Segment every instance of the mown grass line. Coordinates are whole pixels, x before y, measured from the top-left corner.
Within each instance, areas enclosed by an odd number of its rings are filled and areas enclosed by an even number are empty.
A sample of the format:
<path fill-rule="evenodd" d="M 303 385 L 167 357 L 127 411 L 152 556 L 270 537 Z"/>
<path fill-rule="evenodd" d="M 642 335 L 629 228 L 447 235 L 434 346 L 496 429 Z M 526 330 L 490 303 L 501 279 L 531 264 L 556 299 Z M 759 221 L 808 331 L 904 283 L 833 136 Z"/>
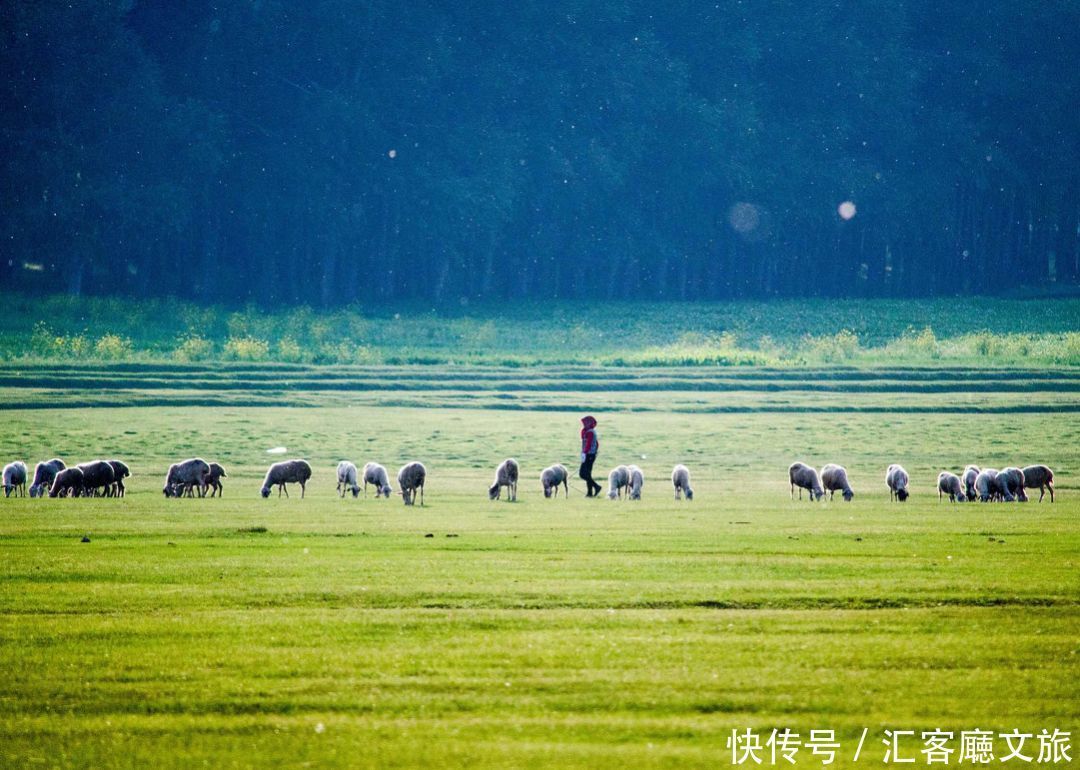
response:
<path fill-rule="evenodd" d="M 840 406 L 799 406 L 765 405 L 755 407 L 743 406 L 672 406 L 652 408 L 647 406 L 626 407 L 625 411 L 634 413 L 725 414 L 949 414 L 966 415 L 1080 413 L 1080 404 L 1031 403 L 1005 406 L 985 406 L 951 405 L 943 407 L 850 405 Z M 125 406 L 153 408 L 158 407 L 252 408 L 265 407 L 320 408 L 326 404 L 278 396 L 268 396 L 262 399 L 201 397 L 153 398 L 136 397 L 118 400 L 104 393 L 100 400 L 44 398 L 40 401 L 26 401 L 10 400 L 0 403 L 0 411 L 63 409 L 71 410 Z M 595 410 L 595 404 L 570 402 L 520 404 L 509 402 L 490 403 L 470 401 L 466 403 L 440 402 L 438 408 L 496 410 L 515 412 L 586 412 Z M 380 401 L 376 406 L 390 408 L 423 408 L 431 405 L 415 399 L 388 398 Z"/>
<path fill-rule="evenodd" d="M 809 380 L 781 382 L 757 381 L 729 382 L 722 381 L 642 380 L 614 382 L 606 381 L 582 381 L 568 379 L 531 383 L 510 380 L 481 381 L 470 384 L 475 390 L 510 392 L 543 392 L 572 390 L 580 392 L 639 391 L 669 390 L 711 392 L 736 392 L 743 391 L 773 393 L 794 391 L 828 393 L 1022 393 L 1043 392 L 1080 393 L 1080 381 L 1059 381 L 1043 380 L 1026 382 L 988 380 L 950 383 L 928 382 L 902 383 L 846 381 L 841 383 L 820 383 Z M 337 391 L 348 392 L 379 391 L 438 391 L 459 390 L 468 380 L 446 380 L 438 377 L 427 380 L 372 379 L 368 380 L 340 380 L 302 379 L 255 381 L 237 379 L 224 381 L 177 379 L 118 378 L 103 376 L 98 378 L 72 377 L 0 377 L 0 387 L 60 388 L 87 391 L 107 389 L 155 390 L 178 389 L 233 391 Z"/>
<path fill-rule="evenodd" d="M 0 376 L 16 377 L 74 374 L 108 376 L 124 374 L 201 375 L 202 379 L 231 379 L 244 374 L 248 380 L 280 379 L 283 375 L 321 379 L 393 377 L 397 379 L 428 379 L 434 377 L 466 381 L 481 381 L 486 379 L 526 381 L 564 375 L 582 379 L 609 380 L 632 380 L 643 377 L 662 377 L 683 379 L 768 380 L 954 380 L 965 381 L 985 379 L 1004 380 L 1038 380 L 1043 379 L 1080 380 L 1080 369 L 1073 367 L 1042 367 L 970 366 L 914 367 L 878 366 L 750 367 L 621 367 L 578 365 L 541 365 L 523 369 L 483 364 L 452 365 L 365 365 L 361 366 L 264 363 L 163 364 L 130 362 L 66 362 L 0 362 Z"/>

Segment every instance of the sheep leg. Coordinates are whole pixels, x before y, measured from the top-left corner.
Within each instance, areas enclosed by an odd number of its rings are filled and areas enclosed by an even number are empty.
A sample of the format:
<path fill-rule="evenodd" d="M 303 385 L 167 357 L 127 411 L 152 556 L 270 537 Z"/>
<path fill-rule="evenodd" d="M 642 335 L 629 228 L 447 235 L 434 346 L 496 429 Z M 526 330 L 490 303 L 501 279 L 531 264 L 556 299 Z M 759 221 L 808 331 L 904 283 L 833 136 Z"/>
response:
<path fill-rule="evenodd" d="M 304 481 L 301 481 L 300 484 L 302 492 L 302 499 L 304 498 L 306 489 L 306 485 Z"/>
<path fill-rule="evenodd" d="M 419 487 L 420 493 L 421 505 L 423 508 L 424 504 L 424 485 L 422 482 Z"/>

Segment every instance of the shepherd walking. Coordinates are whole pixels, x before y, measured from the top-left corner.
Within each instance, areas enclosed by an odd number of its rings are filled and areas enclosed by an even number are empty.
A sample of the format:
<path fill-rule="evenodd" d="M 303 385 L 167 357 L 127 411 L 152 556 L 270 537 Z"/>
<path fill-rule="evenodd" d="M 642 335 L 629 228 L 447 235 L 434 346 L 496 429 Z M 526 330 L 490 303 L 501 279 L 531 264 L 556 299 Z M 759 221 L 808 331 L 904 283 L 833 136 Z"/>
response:
<path fill-rule="evenodd" d="M 592 469 L 595 462 L 599 447 L 599 438 L 596 430 L 597 420 L 592 416 L 587 416 L 581 419 L 583 426 L 581 433 L 582 444 L 581 451 L 581 465 L 579 471 L 579 477 L 588 484 L 587 497 L 596 497 L 602 490 L 602 486 L 594 481 L 592 474 Z"/>

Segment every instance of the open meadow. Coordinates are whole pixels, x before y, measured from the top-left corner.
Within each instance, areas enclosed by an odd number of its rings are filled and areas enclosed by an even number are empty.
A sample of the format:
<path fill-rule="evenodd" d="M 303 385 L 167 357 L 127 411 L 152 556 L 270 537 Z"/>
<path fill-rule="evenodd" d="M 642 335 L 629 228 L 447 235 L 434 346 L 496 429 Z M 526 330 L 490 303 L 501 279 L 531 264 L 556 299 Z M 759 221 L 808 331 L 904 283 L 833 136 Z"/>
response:
<path fill-rule="evenodd" d="M 1075 369 L 662 369 L 546 367 L 310 367 L 5 364 L 4 459 L 121 457 L 133 468 L 126 499 L 0 499 L 0 762 L 9 766 L 443 766 L 731 766 L 730 731 L 813 730 L 835 730 L 840 747 L 834 766 L 851 766 L 864 728 L 869 730 L 860 762 L 881 763 L 883 730 L 1073 730 L 1078 726 L 1080 503 L 1080 426 Z M 642 502 L 584 500 L 576 479 L 569 499 L 544 500 L 536 477 L 553 461 L 576 469 L 578 419 L 585 409 L 600 418 L 599 476 L 617 463 L 637 462 L 647 478 Z M 997 467 L 1045 462 L 1057 472 L 1058 502 L 954 505 L 936 499 L 936 473 L 970 462 Z M 334 467 L 341 458 L 381 461 L 393 472 L 407 459 L 421 459 L 429 469 L 425 506 L 335 495 Z M 857 496 L 852 503 L 790 501 L 785 468 L 794 459 L 845 464 Z M 160 489 L 167 464 L 196 454 L 228 468 L 223 499 L 163 499 Z M 274 445 L 315 468 L 305 499 L 257 495 Z M 486 499 L 494 466 L 507 455 L 519 459 L 523 476 L 517 503 Z M 912 499 L 890 504 L 883 471 L 890 462 L 902 462 L 912 475 Z M 676 461 L 692 468 L 695 500 L 674 502 L 668 477 Z M 804 748 L 796 764 L 814 767 L 823 759 Z M 903 749 L 925 763 L 916 736 Z"/>

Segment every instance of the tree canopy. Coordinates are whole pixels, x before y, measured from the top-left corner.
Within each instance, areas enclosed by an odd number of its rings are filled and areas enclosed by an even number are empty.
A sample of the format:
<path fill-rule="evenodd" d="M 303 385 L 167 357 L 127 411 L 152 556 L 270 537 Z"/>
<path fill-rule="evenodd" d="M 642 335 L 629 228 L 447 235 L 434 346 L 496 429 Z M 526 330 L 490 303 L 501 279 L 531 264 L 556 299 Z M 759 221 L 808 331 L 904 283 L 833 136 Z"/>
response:
<path fill-rule="evenodd" d="M 658 3 L 606 0 L 503 3 L 462 1 L 242 0 L 228 3 L 73 0 L 0 5 L 0 95 L 2 283 L 22 290 L 179 296 L 200 301 L 335 306 L 359 301 L 584 298 L 721 299 L 742 297 L 1008 294 L 1020 287 L 1080 283 L 1080 68 L 1080 4 L 1063 1 L 990 0 L 977 6 L 882 2 Z"/>

